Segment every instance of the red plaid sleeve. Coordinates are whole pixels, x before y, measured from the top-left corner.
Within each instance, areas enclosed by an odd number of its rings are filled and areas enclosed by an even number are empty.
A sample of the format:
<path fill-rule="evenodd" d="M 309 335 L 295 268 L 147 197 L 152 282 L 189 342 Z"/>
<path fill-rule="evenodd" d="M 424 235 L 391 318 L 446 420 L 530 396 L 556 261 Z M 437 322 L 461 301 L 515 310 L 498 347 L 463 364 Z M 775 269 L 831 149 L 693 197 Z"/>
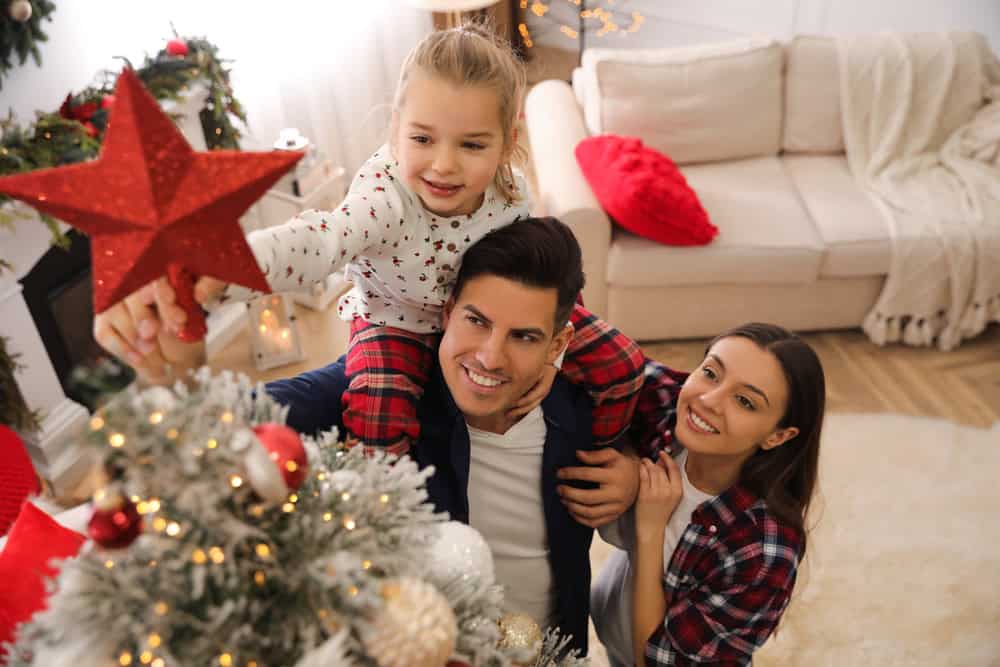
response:
<path fill-rule="evenodd" d="M 657 362 L 646 359 L 643 384 L 640 390 L 631 429 L 632 440 L 636 443 L 638 454 L 654 459 L 660 450 L 665 449 L 669 452 L 673 441 L 672 433 L 678 396 L 688 373 L 671 369 Z"/>
<path fill-rule="evenodd" d="M 645 357 L 637 344 L 619 331 L 578 304 L 573 310 L 570 320 L 574 328 L 574 334 L 567 348 L 561 371 L 568 380 L 585 388 L 593 402 L 592 425 L 595 446 L 602 446 L 614 443 L 630 427 L 644 376 Z"/>
<path fill-rule="evenodd" d="M 800 542 L 794 530 L 780 525 L 768 516 L 757 513 L 756 521 L 742 520 L 726 529 L 727 535 L 710 549 L 711 557 L 701 559 L 685 576 L 678 578 L 668 571 L 664 579 L 670 601 L 665 622 L 648 641 L 645 653 L 648 665 L 664 666 L 715 665 L 750 665 L 753 652 L 765 642 L 777 625 L 789 601 L 796 577 Z M 707 527 L 692 526 L 693 541 L 707 540 Z"/>

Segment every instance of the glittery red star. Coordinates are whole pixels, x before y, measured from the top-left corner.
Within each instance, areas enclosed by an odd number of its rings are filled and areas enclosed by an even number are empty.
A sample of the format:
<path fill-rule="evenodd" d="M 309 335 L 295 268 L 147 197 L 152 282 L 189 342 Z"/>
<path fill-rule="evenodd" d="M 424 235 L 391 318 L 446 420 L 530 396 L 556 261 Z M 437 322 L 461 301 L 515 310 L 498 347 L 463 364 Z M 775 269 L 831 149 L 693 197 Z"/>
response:
<path fill-rule="evenodd" d="M 206 275 L 264 292 L 270 291 L 238 224 L 239 217 L 301 157 L 302 153 L 279 151 L 264 153 L 229 151 L 195 152 L 130 68 L 120 74 L 115 91 L 116 101 L 99 158 L 94 161 L 0 178 L 0 190 L 87 233 L 91 239 L 95 312 L 101 312 L 157 277 L 168 273 L 182 301 L 193 307 L 189 283 L 183 287 L 177 276 Z"/>

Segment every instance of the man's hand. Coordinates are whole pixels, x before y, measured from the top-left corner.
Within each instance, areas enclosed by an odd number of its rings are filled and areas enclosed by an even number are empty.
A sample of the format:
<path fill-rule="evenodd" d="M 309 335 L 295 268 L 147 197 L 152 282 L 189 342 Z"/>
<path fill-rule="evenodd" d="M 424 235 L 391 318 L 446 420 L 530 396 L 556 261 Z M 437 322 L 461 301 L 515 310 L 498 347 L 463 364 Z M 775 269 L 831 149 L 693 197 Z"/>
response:
<path fill-rule="evenodd" d="M 578 480 L 598 483 L 599 489 L 580 489 L 565 485 L 556 486 L 562 501 L 576 521 L 593 528 L 597 528 L 614 520 L 632 505 L 636 498 L 639 486 L 639 458 L 630 452 L 624 453 L 610 447 L 597 450 L 576 452 L 577 456 L 586 465 L 561 468 L 556 475 L 563 480 Z"/>
<path fill-rule="evenodd" d="M 204 359 L 204 343 L 187 344 L 177 339 L 176 332 L 187 318 L 183 310 L 176 305 L 174 292 L 164 278 L 148 284 L 94 318 L 94 339 L 106 350 L 132 366 L 142 378 L 155 383 L 171 380 L 172 371 L 182 370 L 202 363 Z"/>

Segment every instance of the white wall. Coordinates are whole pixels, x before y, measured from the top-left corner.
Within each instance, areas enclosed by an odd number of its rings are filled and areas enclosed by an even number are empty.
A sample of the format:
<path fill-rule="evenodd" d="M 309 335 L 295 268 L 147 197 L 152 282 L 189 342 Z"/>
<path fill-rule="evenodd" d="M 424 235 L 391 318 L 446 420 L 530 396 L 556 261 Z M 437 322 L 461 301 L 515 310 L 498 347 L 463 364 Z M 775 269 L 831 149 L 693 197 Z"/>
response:
<path fill-rule="evenodd" d="M 974 30 L 986 34 L 995 52 L 1000 53 L 1000 0 L 617 0 L 613 6 L 621 16 L 617 23 L 625 26 L 632 11 L 639 11 L 646 19 L 638 32 L 630 34 L 612 33 L 602 38 L 587 35 L 587 46 L 652 48 L 721 40 L 748 34 L 761 33 L 785 40 L 798 33 L 829 34 L 887 31 L 931 31 L 951 29 Z M 557 30 L 560 21 L 576 26 L 575 5 L 559 0 L 552 0 L 550 11 L 542 20 L 529 14 L 529 23 L 536 43 L 575 49 L 575 43 Z M 606 2 L 589 1 L 588 6 L 609 6 Z"/>
<path fill-rule="evenodd" d="M 77 91 L 94 82 L 95 74 L 104 69 L 120 70 L 124 63 L 113 56 L 125 56 L 138 67 L 146 54 L 154 55 L 172 36 L 171 21 L 181 35 L 207 37 L 231 63 L 233 90 L 248 112 L 249 128 L 241 145 L 247 149 L 269 148 L 282 127 L 297 126 L 333 159 L 351 172 L 382 142 L 387 121 L 381 111 L 391 99 L 401 61 L 413 45 L 431 29 L 431 12 L 417 10 L 401 0 L 297 0 L 293 2 L 267 2 L 257 0 L 58 0 L 52 21 L 43 24 L 50 40 L 40 45 L 43 63 L 39 69 L 32 60 L 8 73 L 0 90 L 0 115 L 13 108 L 21 125 L 33 121 L 36 110 L 55 111 L 69 91 Z"/>

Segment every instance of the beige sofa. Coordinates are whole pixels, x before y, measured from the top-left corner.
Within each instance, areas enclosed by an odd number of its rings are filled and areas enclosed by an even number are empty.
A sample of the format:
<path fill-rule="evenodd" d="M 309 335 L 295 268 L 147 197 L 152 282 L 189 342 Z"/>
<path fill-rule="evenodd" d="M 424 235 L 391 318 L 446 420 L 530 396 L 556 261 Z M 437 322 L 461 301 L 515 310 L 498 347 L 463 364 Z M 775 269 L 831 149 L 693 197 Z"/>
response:
<path fill-rule="evenodd" d="M 887 223 L 848 171 L 841 130 L 837 52 L 833 38 L 799 37 L 786 44 L 759 39 L 667 50 L 588 50 L 571 85 L 549 80 L 534 87 L 526 100 L 526 121 L 537 188 L 537 213 L 557 216 L 572 227 L 583 247 L 588 284 L 584 294 L 586 304 L 635 339 L 648 340 L 708 336 L 746 320 L 769 320 L 799 331 L 857 327 L 877 299 L 892 258 Z M 712 243 L 698 247 L 670 247 L 640 238 L 613 225 L 594 197 L 575 160 L 573 148 L 585 136 L 604 132 L 635 136 L 676 160 L 720 233 Z"/>

